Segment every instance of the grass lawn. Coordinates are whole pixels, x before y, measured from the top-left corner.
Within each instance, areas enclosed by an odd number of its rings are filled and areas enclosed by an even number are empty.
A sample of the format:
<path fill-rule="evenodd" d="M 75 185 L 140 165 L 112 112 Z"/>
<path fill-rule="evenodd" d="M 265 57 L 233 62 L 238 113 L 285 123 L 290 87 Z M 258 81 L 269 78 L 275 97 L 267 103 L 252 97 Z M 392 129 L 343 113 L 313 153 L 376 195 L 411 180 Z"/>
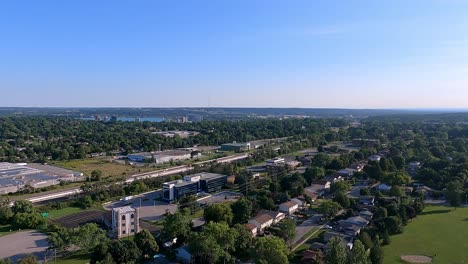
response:
<path fill-rule="evenodd" d="M 15 231 L 10 232 L 10 229 L 12 229 L 11 225 L 0 225 L 0 236 L 3 236 L 14 232 Z"/>
<path fill-rule="evenodd" d="M 77 213 L 83 211 L 83 209 L 76 207 L 67 207 L 62 209 L 49 211 L 49 217 L 50 219 L 54 219 L 69 215 Z"/>
<path fill-rule="evenodd" d="M 114 162 L 110 162 L 105 160 L 96 158 L 92 159 L 88 159 L 76 160 L 65 161 L 53 162 L 53 164 L 61 167 L 82 172 L 86 175 L 91 175 L 91 172 L 95 170 L 99 170 L 103 172 L 103 177 L 107 177 L 124 176 L 156 170 L 158 168 L 142 167 L 135 167 L 130 165 L 120 164 Z"/>
<path fill-rule="evenodd" d="M 400 255 L 424 255 L 434 257 L 433 262 L 442 264 L 451 263 L 465 263 L 468 259 L 468 208 L 458 208 L 455 210 L 449 207 L 435 206 L 427 206 L 422 215 L 420 215 L 406 226 L 403 233 L 392 237 L 390 245 L 384 247 L 385 256 L 384 261 L 385 264 L 400 263 Z"/>
<path fill-rule="evenodd" d="M 90 259 L 88 255 L 74 255 L 76 256 L 72 256 L 60 259 L 57 259 L 57 263 L 60 264 L 82 264 L 89 263 Z"/>

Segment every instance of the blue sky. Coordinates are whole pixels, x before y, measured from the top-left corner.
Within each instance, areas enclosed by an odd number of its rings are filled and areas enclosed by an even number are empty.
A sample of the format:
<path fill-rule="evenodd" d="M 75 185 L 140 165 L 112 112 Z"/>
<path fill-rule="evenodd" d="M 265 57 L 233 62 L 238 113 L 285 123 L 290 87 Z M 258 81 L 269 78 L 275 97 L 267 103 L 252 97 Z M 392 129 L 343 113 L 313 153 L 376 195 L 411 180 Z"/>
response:
<path fill-rule="evenodd" d="M 397 108 L 468 108 L 468 0 L 432 0 L 344 1 L 324 0 L 284 1 L 264 0 L 161 1 L 155 0 L 141 1 L 95 0 L 65 1 L 25 1 L 0 1 L 0 106 L 129 106 L 161 107 L 184 106 L 284 107 Z"/>

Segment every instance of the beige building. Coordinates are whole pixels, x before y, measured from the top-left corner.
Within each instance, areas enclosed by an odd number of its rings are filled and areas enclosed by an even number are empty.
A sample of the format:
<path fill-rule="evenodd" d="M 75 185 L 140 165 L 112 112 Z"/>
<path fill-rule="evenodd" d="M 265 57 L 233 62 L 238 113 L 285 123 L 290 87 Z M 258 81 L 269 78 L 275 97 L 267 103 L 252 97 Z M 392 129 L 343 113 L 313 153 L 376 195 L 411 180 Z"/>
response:
<path fill-rule="evenodd" d="M 289 201 L 284 203 L 283 203 L 279 205 L 279 211 L 286 214 L 290 215 L 292 214 L 299 209 L 299 205 L 295 202 L 293 201 Z"/>
<path fill-rule="evenodd" d="M 124 206 L 126 207 L 113 208 L 112 213 L 112 229 L 116 238 L 120 238 L 132 236 L 139 232 L 139 218 L 138 209 L 128 206 Z"/>

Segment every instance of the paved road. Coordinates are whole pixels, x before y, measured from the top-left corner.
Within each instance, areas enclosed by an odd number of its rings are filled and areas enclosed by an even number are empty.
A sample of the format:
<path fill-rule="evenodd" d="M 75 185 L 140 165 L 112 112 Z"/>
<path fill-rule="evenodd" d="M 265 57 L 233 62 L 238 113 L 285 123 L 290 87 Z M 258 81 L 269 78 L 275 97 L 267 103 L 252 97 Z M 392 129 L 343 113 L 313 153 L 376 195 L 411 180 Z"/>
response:
<path fill-rule="evenodd" d="M 44 259 L 45 252 L 48 246 L 47 236 L 44 234 L 34 230 L 18 232 L 8 235 L 0 237 L 0 259 L 10 258 L 15 264 L 18 259 L 23 257 L 28 254 L 33 254 L 37 256 L 39 261 Z"/>
<path fill-rule="evenodd" d="M 296 235 L 294 239 L 292 240 L 292 244 L 296 244 L 301 238 L 311 230 L 314 228 L 318 228 L 322 226 L 319 224 L 315 224 L 319 221 L 322 216 L 322 214 L 317 214 L 313 216 L 305 221 L 301 224 L 296 227 Z"/>

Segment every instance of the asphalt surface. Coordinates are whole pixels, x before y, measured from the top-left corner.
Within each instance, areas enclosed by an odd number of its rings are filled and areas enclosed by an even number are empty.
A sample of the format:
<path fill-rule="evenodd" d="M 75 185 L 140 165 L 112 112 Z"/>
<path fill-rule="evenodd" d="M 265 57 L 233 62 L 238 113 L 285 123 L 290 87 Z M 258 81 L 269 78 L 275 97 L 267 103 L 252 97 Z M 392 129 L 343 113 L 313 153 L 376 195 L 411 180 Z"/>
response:
<path fill-rule="evenodd" d="M 131 206 L 135 208 L 139 208 L 139 213 L 140 219 L 152 221 L 161 220 L 166 212 L 175 213 L 177 209 L 177 205 L 156 201 L 154 200 L 160 197 L 161 193 L 161 189 L 153 192 L 145 194 L 132 197 L 129 201 L 118 201 L 105 204 L 104 207 L 107 210 L 112 210 L 112 208 L 120 207 L 125 206 Z"/>
<path fill-rule="evenodd" d="M 18 232 L 8 235 L 0 237 L 0 259 L 10 258 L 14 264 L 21 258 L 29 254 L 33 254 L 37 256 L 38 260 L 44 260 L 45 253 L 48 246 L 47 236 L 44 234 L 34 230 Z"/>
<path fill-rule="evenodd" d="M 294 239 L 292 240 L 292 244 L 296 244 L 299 240 L 303 238 L 305 234 L 306 234 L 311 230 L 315 228 L 319 228 L 323 225 L 317 224 L 317 223 L 320 219 L 322 216 L 322 214 L 316 214 L 303 222 L 300 225 L 296 226 L 296 235 Z"/>

